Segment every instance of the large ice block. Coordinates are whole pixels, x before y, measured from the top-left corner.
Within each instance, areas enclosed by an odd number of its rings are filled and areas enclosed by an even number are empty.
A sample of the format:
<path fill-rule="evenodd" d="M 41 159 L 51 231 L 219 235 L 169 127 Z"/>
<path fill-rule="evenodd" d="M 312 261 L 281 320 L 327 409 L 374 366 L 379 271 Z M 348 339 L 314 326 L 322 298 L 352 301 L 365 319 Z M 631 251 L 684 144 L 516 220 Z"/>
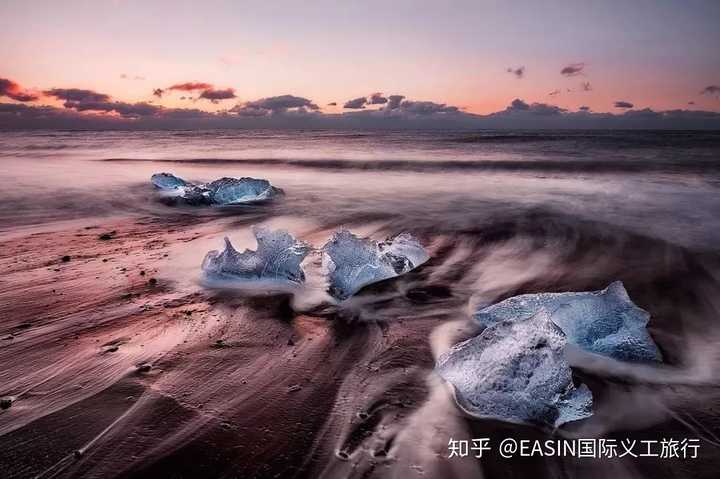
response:
<path fill-rule="evenodd" d="M 474 320 L 486 327 L 505 320 L 519 320 L 533 316 L 543 309 L 548 311 L 550 320 L 565 333 L 569 341 L 588 351 L 608 356 L 625 361 L 661 361 L 661 354 L 646 328 L 650 314 L 634 304 L 620 281 L 616 281 L 603 290 L 588 292 L 547 293 L 519 295 L 479 310 L 474 315 Z"/>
<path fill-rule="evenodd" d="M 171 198 L 175 201 L 179 200 L 192 205 L 237 205 L 265 201 L 282 194 L 282 190 L 273 186 L 267 180 L 247 177 L 239 178 L 224 177 L 206 184 L 194 184 L 168 173 L 157 173 L 151 176 L 151 181 L 164 197 Z"/>
<path fill-rule="evenodd" d="M 248 203 L 266 200 L 283 193 L 269 183 L 266 179 L 257 179 L 248 177 L 238 178 L 223 177 L 204 186 L 209 190 L 212 203 L 220 205 L 228 205 Z"/>
<path fill-rule="evenodd" d="M 225 237 L 225 250 L 208 252 L 201 265 L 206 278 L 216 280 L 247 281 L 267 280 L 285 282 L 302 283 L 305 279 L 305 274 L 301 266 L 302 262 L 311 249 L 306 243 L 297 240 L 285 230 L 270 230 L 257 227 L 254 231 L 258 246 L 256 251 L 248 250 L 239 253 L 232 245 L 229 239 Z"/>
<path fill-rule="evenodd" d="M 171 190 L 188 186 L 190 184 L 182 179 L 170 173 L 163 172 L 151 175 L 151 181 L 156 188 L 164 190 Z"/>
<path fill-rule="evenodd" d="M 498 419 L 504 421 L 557 427 L 565 423 L 589 417 L 592 413 L 592 394 L 585 384 L 576 387 L 573 382 L 570 366 L 563 356 L 563 348 L 566 342 L 565 335 L 549 319 L 547 312 L 541 310 L 535 316 L 498 322 L 488 327 L 479 335 L 453 346 L 449 351 L 437 359 L 436 372 L 453 386 L 457 402 L 467 412 L 478 417 Z"/>
<path fill-rule="evenodd" d="M 347 299 L 366 285 L 405 274 L 428 260 L 429 256 L 417 239 L 406 233 L 401 234 L 381 242 L 377 242 L 369 238 L 360 238 L 345 229 L 336 233 L 323 247 L 323 264 L 328 276 L 330 293 L 335 297 L 342 300 Z"/>

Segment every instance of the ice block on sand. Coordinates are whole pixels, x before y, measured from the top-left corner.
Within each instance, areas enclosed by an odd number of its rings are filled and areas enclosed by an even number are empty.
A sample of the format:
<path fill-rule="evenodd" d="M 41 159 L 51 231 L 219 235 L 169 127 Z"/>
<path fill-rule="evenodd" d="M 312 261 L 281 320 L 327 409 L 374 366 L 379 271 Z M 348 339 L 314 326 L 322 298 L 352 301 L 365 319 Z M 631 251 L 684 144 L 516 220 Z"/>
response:
<path fill-rule="evenodd" d="M 436 372 L 453 386 L 457 402 L 464 410 L 477 417 L 498 419 L 504 421 L 557 427 L 565 423 L 589 417 L 592 413 L 592 394 L 584 383 L 577 388 L 573 383 L 571 369 L 563 355 L 566 338 L 562 331 L 549 320 L 547 312 L 541 310 L 534 316 L 520 319 L 497 322 L 487 328 L 479 335 L 454 346 L 437 360 Z"/>
<path fill-rule="evenodd" d="M 172 174 L 163 172 L 161 173 L 152 174 L 151 181 L 156 188 L 163 190 L 171 190 L 184 187 L 189 186 L 189 183 L 182 179 Z"/>
<path fill-rule="evenodd" d="M 215 280 L 248 281 L 268 280 L 272 281 L 302 283 L 305 279 L 305 274 L 301 266 L 302 262 L 311 249 L 308 245 L 296 239 L 284 230 L 270 230 L 257 227 L 254 231 L 258 246 L 256 251 L 248 250 L 239 253 L 232 245 L 229 239 L 225 237 L 225 247 L 223 251 L 209 251 L 202 262 L 202 269 L 206 278 Z"/>
<path fill-rule="evenodd" d="M 322 248 L 323 256 L 323 265 L 328 275 L 330 293 L 335 297 L 342 300 L 347 299 L 366 285 L 405 274 L 428 260 L 429 256 L 419 241 L 406 232 L 381 242 L 377 242 L 369 238 L 360 238 L 345 229 L 336 233 Z"/>
<path fill-rule="evenodd" d="M 616 281 L 603 290 L 588 292 L 547 293 L 519 295 L 479 310 L 474 315 L 474 320 L 486 327 L 505 320 L 518 320 L 533 316 L 543 309 L 547 310 L 550 320 L 564 332 L 570 342 L 588 351 L 624 361 L 661 361 L 661 354 L 646 328 L 650 315 L 632 302 L 621 281 Z"/>
<path fill-rule="evenodd" d="M 207 204 L 220 205 L 237 205 L 265 201 L 282 194 L 282 190 L 273 186 L 267 180 L 247 177 L 239 178 L 224 177 L 207 184 L 194 184 L 168 173 L 157 173 L 151 176 L 151 181 L 155 187 L 159 189 L 164 196 L 181 200 L 188 204 L 197 205 Z"/>
<path fill-rule="evenodd" d="M 271 185 L 270 182 L 264 179 L 257 179 L 248 177 L 238 178 L 223 177 L 204 186 L 209 190 L 212 203 L 220 205 L 227 205 L 248 203 L 266 200 L 281 194 L 283 191 Z"/>

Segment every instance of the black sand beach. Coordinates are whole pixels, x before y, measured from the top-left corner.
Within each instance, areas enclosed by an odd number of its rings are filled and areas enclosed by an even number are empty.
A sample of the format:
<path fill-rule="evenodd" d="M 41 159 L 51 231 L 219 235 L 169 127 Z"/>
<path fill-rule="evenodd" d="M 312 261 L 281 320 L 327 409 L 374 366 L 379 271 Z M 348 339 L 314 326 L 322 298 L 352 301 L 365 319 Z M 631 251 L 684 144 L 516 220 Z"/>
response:
<path fill-rule="evenodd" d="M 26 134 L 2 134 L 5 196 L 0 210 L 0 394 L 8 407 L 0 411 L 0 462 L 3 477 L 231 477 L 246 478 L 297 477 L 584 477 L 716 477 L 720 462 L 720 381 L 717 350 L 720 277 L 717 164 L 720 142 L 717 134 L 601 133 L 532 135 L 516 141 L 480 134 L 475 141 L 458 133 L 338 136 L 298 133 L 259 142 L 249 149 L 227 151 L 227 132 L 182 137 L 166 132 L 96 134 L 60 133 L 51 138 Z M 588 385 L 594 396 L 593 416 L 555 431 L 472 418 L 458 410 L 449 389 L 432 370 L 438 355 L 475 332 L 469 320 L 474 307 L 525 293 L 599 290 L 616 280 L 623 281 L 633 301 L 651 314 L 649 329 L 665 360 L 661 366 L 610 364 L 579 356 L 572 361 L 574 377 Z M 252 294 L 207 289 L 198 283 L 201 258 L 227 235 L 241 247 L 255 247 L 250 228 L 257 225 L 286 229 L 302 240 L 321 246 L 340 227 L 378 239 L 406 231 L 425 244 L 431 260 L 408 274 L 367 287 L 339 308 L 320 304 L 313 286 L 294 296 L 263 291 Z M 492 453 L 483 458 L 448 458 L 449 439 L 613 438 L 619 440 L 699 439 L 699 455 L 696 459 L 633 457 L 606 459 L 542 457 L 506 459 Z M 237 175 L 267 178 L 286 191 L 284 197 L 265 204 L 226 208 L 171 206 L 159 202 L 147 179 L 155 171 L 170 171 L 195 180 Z M 303 142 L 303 146 L 280 158 L 272 152 Z M 589 160 L 608 167 L 587 170 L 579 165 Z M 318 267 L 317 254 L 309 257 L 309 268 Z M 489 167 L 463 168 L 472 161 Z M 50 144 L 67 146 L 60 154 Z M 395 158 L 385 169 L 382 158 Z"/>

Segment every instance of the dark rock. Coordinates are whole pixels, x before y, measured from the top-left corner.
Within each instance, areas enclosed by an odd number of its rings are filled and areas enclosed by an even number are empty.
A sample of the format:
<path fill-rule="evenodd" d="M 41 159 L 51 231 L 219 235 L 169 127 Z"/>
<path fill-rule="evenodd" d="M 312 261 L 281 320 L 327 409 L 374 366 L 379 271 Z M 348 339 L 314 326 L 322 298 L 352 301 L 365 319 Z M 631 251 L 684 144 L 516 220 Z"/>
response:
<path fill-rule="evenodd" d="M 142 373 L 149 372 L 152 368 L 153 367 L 149 364 L 144 363 L 137 366 L 137 371 Z"/>
<path fill-rule="evenodd" d="M 61 258 L 62 263 L 63 262 L 68 262 L 72 259 L 71 258 L 69 255 L 66 255 Z"/>
<path fill-rule="evenodd" d="M 105 241 L 113 239 L 117 233 L 114 229 L 113 231 L 104 233 L 98 236 L 100 237 L 97 237 L 101 240 Z"/>

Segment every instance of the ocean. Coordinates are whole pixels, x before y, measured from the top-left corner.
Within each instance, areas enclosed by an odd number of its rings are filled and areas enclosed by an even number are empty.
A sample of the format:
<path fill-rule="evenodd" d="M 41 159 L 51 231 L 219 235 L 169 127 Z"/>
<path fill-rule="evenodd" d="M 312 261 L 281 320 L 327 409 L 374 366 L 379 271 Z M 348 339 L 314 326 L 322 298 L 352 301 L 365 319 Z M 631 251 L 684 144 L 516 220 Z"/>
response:
<path fill-rule="evenodd" d="M 549 209 L 591 221 L 607 222 L 686 246 L 713 248 L 719 232 L 717 183 L 720 170 L 720 134 L 716 132 L 616 131 L 432 131 L 428 132 L 213 130 L 205 131 L 67 131 L 7 132 L 0 135 L 0 160 L 4 164 L 5 196 L 0 213 L 5 228 L 18 222 L 23 224 L 96 214 L 143 213 L 155 205 L 134 195 L 149 193 L 143 186 L 154 171 L 168 171 L 199 180 L 225 176 L 251 176 L 265 178 L 289 191 L 281 212 L 307 218 L 337 214 L 337 219 L 377 215 L 402 222 L 402 228 L 420 229 L 430 224 L 449 230 L 483 222 L 485 218 L 518 215 L 533 209 Z"/>
<path fill-rule="evenodd" d="M 0 396 L 12 397 L 12 407 L 0 413 L 0 464 L 9 465 L 3 477 L 191 477 L 445 477 L 507 477 L 531 471 L 539 477 L 671 477 L 710 477 L 720 467 L 718 402 L 720 275 L 720 131 L 470 131 L 202 130 L 194 131 L 0 131 L 0 269 Z M 475 308 L 523 293 L 599 290 L 619 279 L 635 303 L 650 313 L 649 331 L 665 358 L 662 366 L 607 364 L 586 358 L 573 360 L 573 374 L 594 392 L 594 416 L 554 431 L 467 417 L 433 370 L 438 355 L 475 332 L 469 318 Z M 201 259 L 227 235 L 239 249 L 254 248 L 253 226 L 283 229 L 318 247 L 340 229 L 380 240 L 406 231 L 419 239 L 431 254 L 429 262 L 409 274 L 368 287 L 341 308 L 319 304 L 322 285 L 290 297 L 270 291 L 247 294 L 206 289 L 199 281 Z M 559 436 L 625 439 L 699 438 L 700 458 L 594 461 L 592 470 L 577 458 L 448 459 L 447 442 L 453 438 L 549 438 Z M 160 201 L 148 179 L 159 171 L 201 183 L 225 176 L 266 178 L 285 195 L 269 203 L 230 207 L 171 205 Z"/>

